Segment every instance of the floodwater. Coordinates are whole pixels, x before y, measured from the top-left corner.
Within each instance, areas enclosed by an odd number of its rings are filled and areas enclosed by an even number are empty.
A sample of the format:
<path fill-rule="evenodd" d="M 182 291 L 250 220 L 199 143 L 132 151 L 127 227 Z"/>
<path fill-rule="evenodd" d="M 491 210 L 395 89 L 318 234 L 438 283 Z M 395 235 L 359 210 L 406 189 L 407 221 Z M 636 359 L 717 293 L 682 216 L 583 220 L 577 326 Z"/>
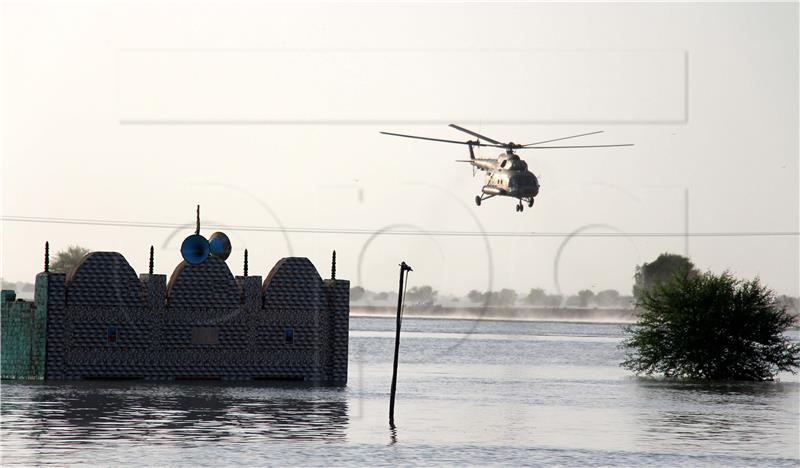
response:
<path fill-rule="evenodd" d="M 387 426 L 395 321 L 383 318 L 351 318 L 349 382 L 347 388 L 320 388 L 260 383 L 161 383 L 139 382 L 2 383 L 2 464 L 36 465 L 239 465 L 500 465 L 751 466 L 755 465 L 796 466 L 800 463 L 798 410 L 800 385 L 797 375 L 781 374 L 779 382 L 698 384 L 635 378 L 618 366 L 623 352 L 617 348 L 624 335 L 620 325 L 610 324 L 405 319 L 402 333 L 395 431 Z M 791 339 L 800 340 L 800 332 L 793 330 Z"/>

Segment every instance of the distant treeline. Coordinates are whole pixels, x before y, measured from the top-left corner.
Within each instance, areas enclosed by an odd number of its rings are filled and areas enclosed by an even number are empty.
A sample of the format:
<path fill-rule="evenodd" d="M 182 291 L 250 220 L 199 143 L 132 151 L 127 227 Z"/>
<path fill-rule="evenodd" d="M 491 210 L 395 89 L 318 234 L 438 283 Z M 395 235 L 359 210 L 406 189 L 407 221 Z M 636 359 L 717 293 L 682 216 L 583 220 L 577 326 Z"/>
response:
<path fill-rule="evenodd" d="M 0 289 L 5 290 L 14 290 L 18 298 L 32 299 L 34 295 L 35 287 L 33 283 L 25 282 L 10 282 L 0 278 Z"/>
<path fill-rule="evenodd" d="M 504 288 L 498 291 L 484 291 L 472 290 L 462 296 L 441 295 L 429 285 L 409 288 L 406 293 L 406 306 L 435 306 L 433 305 L 468 307 L 488 306 L 501 307 L 527 306 L 552 308 L 573 307 L 591 307 L 625 309 L 633 307 L 633 296 L 621 295 L 618 291 L 611 289 L 600 291 L 596 293 L 590 290 L 583 290 L 573 295 L 564 296 L 559 294 L 550 294 L 541 288 L 531 288 L 525 296 L 512 289 Z M 357 286 L 350 289 L 350 302 L 363 305 L 393 303 L 397 301 L 397 292 L 373 292 Z"/>
<path fill-rule="evenodd" d="M 631 296 L 612 289 L 597 291 L 583 289 L 572 295 L 551 294 L 541 288 L 532 288 L 522 294 L 512 289 L 504 288 L 497 291 L 484 291 L 472 290 L 461 296 L 441 294 L 429 285 L 409 287 L 406 292 L 406 305 L 411 307 L 428 308 L 436 306 L 453 308 L 486 307 L 508 308 L 519 307 L 552 308 L 583 308 L 632 309 L 643 292 L 669 280 L 678 272 L 688 271 L 690 275 L 700 274 L 689 258 L 676 254 L 662 253 L 654 261 L 635 266 Z M 387 306 L 396 304 L 398 298 L 397 291 L 377 292 L 367 290 L 360 286 L 356 286 L 350 289 L 350 301 L 357 306 Z M 51 271 L 69 271 L 89 250 L 79 246 L 71 246 L 67 250 L 58 252 L 49 266 Z M 33 297 L 35 287 L 32 283 L 3 281 L 1 277 L 2 289 L 15 290 L 18 297 L 29 299 Z M 775 298 L 779 304 L 785 307 L 793 315 L 799 315 L 800 298 L 782 295 Z"/>
<path fill-rule="evenodd" d="M 481 292 L 473 289 L 463 296 L 441 295 L 429 285 L 408 288 L 406 295 L 406 307 L 429 308 L 438 306 L 463 308 L 487 306 L 496 307 L 527 307 L 550 308 L 586 308 L 631 309 L 635 307 L 635 298 L 631 295 L 622 295 L 617 290 L 609 289 L 596 292 L 589 290 L 581 290 L 577 294 L 565 296 L 557 294 L 548 294 L 543 288 L 532 288 L 524 297 L 514 290 L 506 288 L 496 291 Z M 359 306 L 390 306 L 396 304 L 398 297 L 397 292 L 375 292 L 357 286 L 350 289 L 350 303 Z M 782 294 L 775 299 L 794 315 L 800 314 L 800 299 Z"/>
<path fill-rule="evenodd" d="M 484 291 L 472 290 L 462 296 L 442 295 L 430 286 L 413 286 L 406 291 L 406 305 L 413 307 L 430 307 L 434 306 L 463 308 L 475 306 L 561 308 L 587 308 L 632 309 L 644 292 L 658 285 L 671 280 L 677 273 L 688 272 L 690 276 L 700 274 L 689 258 L 677 254 L 663 253 L 651 262 L 636 266 L 634 272 L 634 281 L 631 296 L 612 289 L 597 291 L 583 289 L 572 295 L 551 294 L 541 288 L 532 288 L 524 295 L 512 289 L 504 288 L 497 291 Z M 358 286 L 351 288 L 350 301 L 360 306 L 385 305 L 396 303 L 398 297 L 396 292 L 374 292 Z M 798 315 L 799 298 L 782 295 L 776 297 L 776 301 L 794 315 Z"/>

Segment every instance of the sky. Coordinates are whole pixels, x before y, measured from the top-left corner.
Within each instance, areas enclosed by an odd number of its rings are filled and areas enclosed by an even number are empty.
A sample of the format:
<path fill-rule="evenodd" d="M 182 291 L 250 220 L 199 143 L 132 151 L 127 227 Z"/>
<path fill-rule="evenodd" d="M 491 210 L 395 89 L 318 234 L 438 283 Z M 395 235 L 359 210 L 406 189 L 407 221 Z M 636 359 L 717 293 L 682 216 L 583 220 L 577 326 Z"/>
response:
<path fill-rule="evenodd" d="M 147 272 L 149 245 L 155 245 L 155 272 L 169 274 L 180 261 L 179 243 L 194 230 L 195 205 L 200 203 L 204 235 L 220 229 L 232 238 L 231 271 L 241 275 L 243 250 L 249 249 L 249 274 L 265 276 L 277 260 L 289 255 L 310 257 L 324 278 L 330 276 L 330 251 L 337 250 L 337 276 L 374 291 L 395 290 L 400 260 L 413 265 L 410 286 L 428 284 L 443 293 L 509 288 L 524 292 L 533 287 L 569 294 L 581 289 L 630 291 L 635 266 L 666 252 L 687 254 L 699 269 L 759 279 L 781 294 L 800 295 L 798 120 L 798 5 L 794 3 L 394 3 L 201 1 L 7 2 L 2 2 L 2 248 L 0 272 L 5 280 L 30 281 L 42 270 L 44 242 L 55 252 L 71 245 L 122 252 L 137 272 Z M 600 134 L 574 140 L 575 144 L 634 143 L 634 147 L 527 151 L 521 155 L 542 184 L 534 207 L 517 214 L 513 200 L 496 198 L 474 206 L 483 181 L 457 160 L 469 156 L 463 146 L 396 138 L 379 134 L 386 131 L 452 139 L 468 139 L 446 125 L 455 122 L 501 141 L 530 142 L 601 130 Z M 501 150 L 482 148 L 477 156 L 491 157 Z"/>

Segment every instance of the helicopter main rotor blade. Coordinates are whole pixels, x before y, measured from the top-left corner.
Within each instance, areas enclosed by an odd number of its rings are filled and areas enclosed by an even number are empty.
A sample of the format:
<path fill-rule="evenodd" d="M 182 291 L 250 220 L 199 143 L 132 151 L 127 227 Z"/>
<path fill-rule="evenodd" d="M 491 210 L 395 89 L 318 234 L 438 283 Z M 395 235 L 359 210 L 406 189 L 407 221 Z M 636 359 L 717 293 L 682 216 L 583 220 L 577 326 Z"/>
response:
<path fill-rule="evenodd" d="M 456 129 L 461 131 L 489 142 L 493 143 L 502 147 L 506 147 L 507 145 L 495 140 L 467 129 L 454 124 L 449 124 L 449 126 Z"/>
<path fill-rule="evenodd" d="M 587 133 L 558 138 L 549 140 L 526 144 L 521 147 L 527 147 L 547 143 L 564 140 L 574 138 L 596 134 L 603 133 L 603 131 L 596 131 L 594 132 Z"/>
<path fill-rule="evenodd" d="M 452 143 L 465 145 L 478 146 L 490 146 L 478 142 L 466 141 L 468 142 L 461 141 L 442 139 L 410 135 L 394 133 L 390 132 L 384 132 L 382 131 L 378 133 L 387 135 L 403 137 L 417 139 L 433 141 L 442 142 Z"/>
<path fill-rule="evenodd" d="M 554 149 L 577 148 L 590 148 L 611 147 L 615 147 L 634 146 L 634 144 L 608 144 L 606 145 L 589 145 L 567 146 L 534 146 L 532 147 L 528 146 L 517 148 L 516 149 L 528 150 L 529 149 Z"/>

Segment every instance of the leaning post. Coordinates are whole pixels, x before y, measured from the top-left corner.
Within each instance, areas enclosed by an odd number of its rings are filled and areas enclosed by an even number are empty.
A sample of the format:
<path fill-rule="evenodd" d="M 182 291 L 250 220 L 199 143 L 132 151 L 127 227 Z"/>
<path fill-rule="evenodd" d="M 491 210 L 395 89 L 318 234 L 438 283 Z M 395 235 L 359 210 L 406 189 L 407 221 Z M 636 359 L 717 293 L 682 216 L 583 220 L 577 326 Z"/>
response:
<path fill-rule="evenodd" d="M 412 268 L 403 261 L 400 265 L 400 273 L 397 312 L 396 325 L 396 331 L 393 366 L 393 371 L 390 394 L 389 417 L 390 428 L 395 428 L 394 419 L 394 410 L 396 386 L 398 363 L 400 335 L 402 318 L 402 311 L 404 300 L 404 282 L 407 278 L 408 272 L 413 271 Z"/>

